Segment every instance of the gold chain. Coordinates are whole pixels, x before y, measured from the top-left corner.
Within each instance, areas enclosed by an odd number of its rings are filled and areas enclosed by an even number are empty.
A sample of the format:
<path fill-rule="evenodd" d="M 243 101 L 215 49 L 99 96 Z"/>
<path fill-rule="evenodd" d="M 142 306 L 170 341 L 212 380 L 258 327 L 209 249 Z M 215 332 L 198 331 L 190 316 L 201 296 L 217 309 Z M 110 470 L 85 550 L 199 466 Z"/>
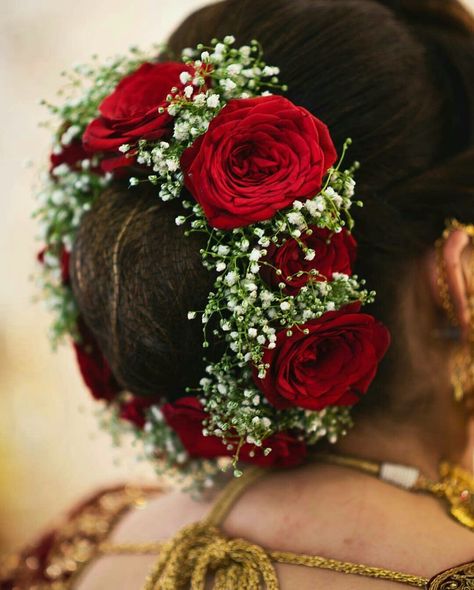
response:
<path fill-rule="evenodd" d="M 451 516 L 462 525 L 474 531 L 474 476 L 458 466 L 453 465 L 447 462 L 442 462 L 439 468 L 440 477 L 439 481 L 433 481 L 420 474 L 416 482 L 409 488 L 405 487 L 408 491 L 426 493 L 434 496 L 444 501 L 447 505 Z M 315 458 L 324 462 L 344 467 L 349 467 L 379 478 L 388 483 L 396 484 L 381 477 L 383 463 L 341 455 L 320 453 Z"/>
<path fill-rule="evenodd" d="M 402 583 L 413 587 L 426 588 L 429 580 L 423 577 L 394 571 L 389 569 L 370 566 L 309 555 L 277 551 L 270 551 L 266 553 L 272 562 L 289 565 L 297 565 L 333 571 L 339 573 L 356 575 Z M 152 542 L 126 543 L 119 544 L 101 543 L 98 548 L 98 554 L 103 555 L 125 555 L 129 554 L 140 555 L 158 555 L 163 549 L 166 543 Z M 231 551 L 227 557 L 231 562 L 233 557 L 240 558 L 240 554 Z M 206 551 L 200 553 L 200 559 L 205 559 Z"/>

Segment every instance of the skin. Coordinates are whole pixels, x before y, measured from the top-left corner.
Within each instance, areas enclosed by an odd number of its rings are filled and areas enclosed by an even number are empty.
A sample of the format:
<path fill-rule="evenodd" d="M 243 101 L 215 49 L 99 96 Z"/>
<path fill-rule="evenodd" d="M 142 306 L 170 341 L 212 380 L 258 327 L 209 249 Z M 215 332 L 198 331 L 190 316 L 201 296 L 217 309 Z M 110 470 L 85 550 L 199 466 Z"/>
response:
<path fill-rule="evenodd" d="M 230 537 L 242 537 L 267 548 L 312 554 L 429 577 L 450 567 L 474 560 L 474 534 L 448 517 L 444 504 L 432 497 L 404 491 L 364 474 L 346 468 L 313 463 L 290 471 L 270 473 L 249 488 L 235 505 L 222 527 Z M 395 411 L 389 414 L 360 418 L 352 431 L 339 445 L 338 451 L 370 459 L 415 465 L 428 477 L 436 478 L 439 461 L 448 458 L 472 469 L 474 434 L 470 415 L 465 407 L 454 402 L 449 380 L 448 361 L 453 344 L 433 335 L 444 317 L 438 290 L 434 248 L 424 258 L 416 263 L 406 277 L 400 310 L 402 333 L 414 362 L 403 370 L 392 387 L 397 392 L 401 409 L 408 404 L 414 411 L 405 413 L 402 421 Z M 152 499 L 145 509 L 129 513 L 115 529 L 111 541 L 124 542 L 156 541 L 172 537 L 181 527 L 204 517 L 214 502 L 213 494 L 199 502 L 177 491 Z M 474 295 L 473 266 L 474 254 L 468 236 L 457 230 L 447 240 L 443 249 L 450 293 L 455 306 L 461 333 L 461 346 L 467 342 L 470 318 L 469 298 Z M 78 590 L 129 590 L 140 588 L 156 557 L 110 556 L 99 559 L 87 569 L 77 586 Z M 333 590 L 371 590 L 410 587 L 389 582 L 296 566 L 276 566 L 282 590 L 310 590 L 327 587 Z M 425 403 L 414 403 L 423 398 Z"/>

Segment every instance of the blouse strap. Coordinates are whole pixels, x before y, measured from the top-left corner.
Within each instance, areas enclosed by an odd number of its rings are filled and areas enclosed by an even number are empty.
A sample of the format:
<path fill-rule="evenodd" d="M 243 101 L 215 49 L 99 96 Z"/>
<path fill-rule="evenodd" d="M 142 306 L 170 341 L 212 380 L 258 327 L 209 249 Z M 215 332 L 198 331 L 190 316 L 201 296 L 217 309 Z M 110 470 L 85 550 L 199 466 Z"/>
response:
<path fill-rule="evenodd" d="M 266 473 L 266 470 L 256 467 L 251 467 L 246 469 L 241 477 L 235 478 L 224 488 L 210 512 L 204 520 L 207 525 L 219 527 L 224 520 L 236 502 L 245 491 L 250 486 Z"/>

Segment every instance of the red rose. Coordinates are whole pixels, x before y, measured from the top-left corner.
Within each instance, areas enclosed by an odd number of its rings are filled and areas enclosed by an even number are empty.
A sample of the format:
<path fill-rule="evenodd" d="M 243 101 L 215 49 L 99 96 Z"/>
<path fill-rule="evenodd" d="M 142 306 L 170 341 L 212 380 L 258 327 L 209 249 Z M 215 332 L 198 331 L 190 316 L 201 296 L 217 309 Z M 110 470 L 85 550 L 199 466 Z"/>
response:
<path fill-rule="evenodd" d="M 89 155 L 85 150 L 80 140 L 76 139 L 66 146 L 62 146 L 62 151 L 59 153 L 53 153 L 50 155 L 51 171 L 52 173 L 56 167 L 62 164 L 68 165 L 71 169 L 76 170 L 79 168 L 79 164 L 82 160 L 89 159 Z"/>
<path fill-rule="evenodd" d="M 207 416 L 199 400 L 193 397 L 185 397 L 172 404 L 168 403 L 163 406 L 162 411 L 167 423 L 178 435 L 187 451 L 191 457 L 212 458 L 216 457 L 233 456 L 236 449 L 228 450 L 220 438 L 215 436 L 204 436 L 202 432 L 203 428 L 203 423 Z M 295 466 L 303 461 L 307 452 L 305 443 L 298 440 L 286 433 L 278 433 L 265 440 L 262 446 L 272 448 L 272 452 L 265 456 L 262 449 L 246 443 L 240 448 L 239 457 L 241 461 L 267 467 L 273 466 L 284 467 Z"/>
<path fill-rule="evenodd" d="M 118 167 L 130 165 L 130 159 L 117 150 L 122 144 L 135 144 L 138 139 L 155 140 L 160 139 L 169 134 L 173 120 L 166 110 L 167 105 L 166 98 L 173 87 L 184 88 L 179 75 L 184 71 L 193 72 L 190 67 L 178 62 L 165 62 L 163 63 L 144 63 L 133 73 L 123 78 L 112 93 L 99 105 L 100 116 L 91 122 L 84 133 L 83 140 L 86 150 L 90 152 L 115 152 L 115 156 L 101 163 L 105 171 Z M 166 108 L 163 113 L 158 112 L 161 107 Z"/>
<path fill-rule="evenodd" d="M 120 416 L 122 419 L 130 422 L 142 430 L 146 421 L 146 417 L 145 415 L 153 401 L 152 399 L 135 397 L 129 401 L 123 403 L 120 408 Z"/>
<path fill-rule="evenodd" d="M 260 379 L 255 371 L 255 382 L 270 402 L 277 408 L 284 408 L 294 406 L 312 410 L 321 410 L 328 406 L 349 406 L 357 403 L 362 395 L 366 393 L 376 373 L 378 365 L 389 345 L 390 339 L 388 329 L 368 314 L 357 313 L 361 305 L 355 304 L 334 312 L 329 312 L 297 329 L 293 330 L 293 336 L 287 336 L 286 328 L 278 333 L 275 349 L 265 349 L 263 362 L 270 365 L 264 379 Z M 303 329 L 308 330 L 308 334 L 303 333 Z"/>
<path fill-rule="evenodd" d="M 100 350 L 96 341 L 82 319 L 78 319 L 78 328 L 81 338 L 81 343 L 75 342 L 73 343 L 80 370 L 85 383 L 90 390 L 94 398 L 109 400 L 113 399 L 122 389 L 117 382 L 106 359 Z"/>
<path fill-rule="evenodd" d="M 273 244 L 268 248 L 268 253 L 261 268 L 262 277 L 270 286 L 277 287 L 282 281 L 286 286 L 285 291 L 291 295 L 295 295 L 308 281 L 310 277 L 307 273 L 315 269 L 318 274 L 311 275 L 314 280 L 320 281 L 331 280 L 335 272 L 351 275 L 356 253 L 357 245 L 352 235 L 344 229 L 339 233 L 334 233 L 329 230 L 311 226 L 312 235 L 303 234 L 299 240 L 309 249 L 314 250 L 316 256 L 311 260 L 306 260 L 305 253 L 296 239 L 290 238 L 279 247 Z M 282 275 L 277 275 L 276 269 L 282 270 Z M 299 271 L 305 272 L 300 276 L 296 276 Z M 268 262 L 272 266 L 267 266 L 264 262 Z"/>
<path fill-rule="evenodd" d="M 211 226 L 222 229 L 230 229 L 244 226 L 273 217 L 276 212 L 290 205 L 297 199 L 313 198 L 321 188 L 323 176 L 336 160 L 337 154 L 326 126 L 304 108 L 298 107 L 282 96 L 270 96 L 245 99 L 232 99 L 211 123 L 207 132 L 182 154 L 181 164 L 185 175 L 185 185 L 202 206 Z"/>

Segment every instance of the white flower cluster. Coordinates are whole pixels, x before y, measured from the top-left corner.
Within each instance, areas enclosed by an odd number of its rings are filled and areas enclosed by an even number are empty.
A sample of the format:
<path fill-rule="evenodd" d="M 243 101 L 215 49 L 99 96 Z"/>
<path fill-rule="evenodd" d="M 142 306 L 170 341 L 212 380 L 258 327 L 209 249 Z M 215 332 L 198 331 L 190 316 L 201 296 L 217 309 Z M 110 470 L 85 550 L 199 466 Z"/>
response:
<path fill-rule="evenodd" d="M 41 187 L 37 193 L 38 207 L 34 215 L 38 219 L 40 230 L 38 238 L 46 249 L 44 262 L 41 266 L 38 281 L 48 307 L 52 312 L 51 340 L 55 346 L 66 335 L 77 338 L 77 308 L 70 286 L 64 283 L 61 271 L 63 251 L 70 251 L 82 216 L 111 181 L 111 174 L 97 175 L 98 160 L 85 155 L 79 158 L 73 167 L 64 163 L 45 173 L 41 179 Z M 111 58 L 104 64 L 100 64 L 95 55 L 91 65 L 77 65 L 71 73 L 62 72 L 67 82 L 66 89 L 59 92 L 63 102 L 60 106 L 42 101 L 56 122 L 53 135 L 52 156 L 61 156 L 70 148 L 72 143 L 79 140 L 90 121 L 97 116 L 99 104 L 112 92 L 119 81 L 126 75 L 134 71 L 157 51 L 155 47 L 151 53 L 145 53 L 132 47 L 129 55 Z"/>

